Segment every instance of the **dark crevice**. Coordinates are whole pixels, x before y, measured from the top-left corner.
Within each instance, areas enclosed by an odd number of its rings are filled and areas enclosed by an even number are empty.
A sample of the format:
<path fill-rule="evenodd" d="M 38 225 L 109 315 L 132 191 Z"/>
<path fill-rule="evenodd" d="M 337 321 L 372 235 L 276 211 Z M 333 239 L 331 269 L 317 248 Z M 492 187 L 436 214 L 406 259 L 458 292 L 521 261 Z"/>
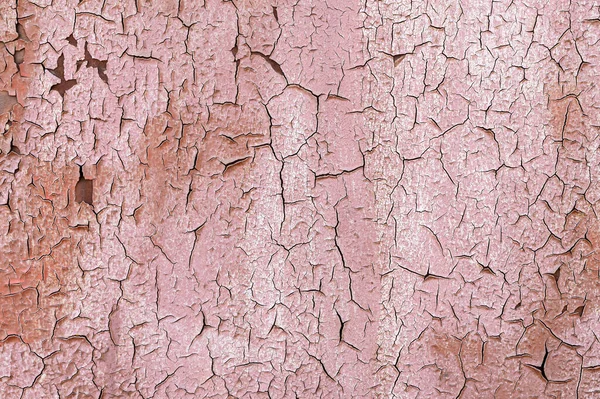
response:
<path fill-rule="evenodd" d="M 255 51 L 251 52 L 253 55 L 257 55 L 261 57 L 266 60 L 274 71 L 279 74 L 285 78 L 285 75 L 279 63 L 273 60 L 273 59 L 266 55 L 259 52 L 253 52 Z"/>
<path fill-rule="evenodd" d="M 238 159 L 226 163 L 222 162 L 221 161 L 222 165 L 223 163 L 224 169 L 222 173 L 224 173 L 226 172 L 236 165 L 237 165 L 251 158 L 250 156 Z"/>
<path fill-rule="evenodd" d="M 545 346 L 545 353 L 542 362 L 540 366 L 530 364 L 529 366 L 534 369 L 538 371 L 543 379 L 547 382 L 549 381 L 549 380 L 546 374 L 546 368 L 549 352 L 546 344 Z"/>

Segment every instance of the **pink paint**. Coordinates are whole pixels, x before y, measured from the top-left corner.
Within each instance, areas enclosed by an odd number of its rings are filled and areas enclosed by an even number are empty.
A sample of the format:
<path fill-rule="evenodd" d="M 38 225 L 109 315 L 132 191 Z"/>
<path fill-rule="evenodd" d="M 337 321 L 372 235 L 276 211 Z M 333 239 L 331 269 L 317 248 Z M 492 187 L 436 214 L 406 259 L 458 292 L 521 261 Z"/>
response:
<path fill-rule="evenodd" d="M 599 381 L 598 305 L 599 177 L 597 24 L 598 8 L 573 2 L 407 3 L 389 1 L 259 2 L 188 1 L 146 2 L 56 2 L 33 0 L 0 4 L 0 39 L 3 43 L 0 71 L 0 358 L 0 398 L 78 397 L 379 398 L 471 398 L 594 397 Z"/>

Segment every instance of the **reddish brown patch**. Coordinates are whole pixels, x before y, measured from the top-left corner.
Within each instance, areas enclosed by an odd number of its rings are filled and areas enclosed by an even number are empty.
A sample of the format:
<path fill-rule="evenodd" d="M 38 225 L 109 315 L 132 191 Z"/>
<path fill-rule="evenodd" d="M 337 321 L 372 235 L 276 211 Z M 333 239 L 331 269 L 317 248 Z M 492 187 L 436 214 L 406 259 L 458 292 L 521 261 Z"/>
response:
<path fill-rule="evenodd" d="M 76 279 L 80 271 L 77 265 L 77 255 L 81 252 L 78 246 L 84 232 L 75 232 L 69 226 L 69 219 L 75 205 L 67 206 L 68 201 L 67 194 L 74 184 L 76 175 L 67 171 L 53 170 L 51 164 L 38 162 L 34 157 L 28 157 L 22 162 L 27 164 L 33 178 L 32 185 L 18 187 L 20 197 L 28 201 L 15 203 L 19 214 L 12 212 L 8 237 L 10 251 L 4 255 L 8 266 L 2 273 L 0 288 L 0 307 L 2 314 L 0 321 L 0 339 L 10 335 L 18 335 L 27 343 L 43 341 L 51 337 L 56 322 L 68 313 L 69 296 L 76 288 Z M 20 220 L 18 214 L 24 215 Z"/>

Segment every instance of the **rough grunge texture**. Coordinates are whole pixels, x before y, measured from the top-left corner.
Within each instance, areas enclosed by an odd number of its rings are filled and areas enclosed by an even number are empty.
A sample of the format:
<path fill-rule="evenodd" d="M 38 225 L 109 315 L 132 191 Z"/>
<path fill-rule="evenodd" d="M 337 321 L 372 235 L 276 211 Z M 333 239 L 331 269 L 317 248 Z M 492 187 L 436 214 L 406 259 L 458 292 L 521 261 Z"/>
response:
<path fill-rule="evenodd" d="M 596 1 L 530 0 L 233 0 L 0 0 L 0 398 L 600 398 L 600 91 L 600 6 Z"/>

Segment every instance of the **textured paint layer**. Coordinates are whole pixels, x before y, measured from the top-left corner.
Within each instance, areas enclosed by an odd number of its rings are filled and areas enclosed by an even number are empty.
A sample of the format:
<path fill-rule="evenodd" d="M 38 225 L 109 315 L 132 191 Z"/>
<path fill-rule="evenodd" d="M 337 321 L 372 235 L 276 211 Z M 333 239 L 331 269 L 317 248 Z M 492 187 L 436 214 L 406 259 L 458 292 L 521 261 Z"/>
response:
<path fill-rule="evenodd" d="M 600 88 L 600 7 L 592 1 L 551 1 L 241 0 L 4 0 L 0 2 L 0 360 L 0 398 L 594 398 L 600 396 L 600 227 L 598 220 L 600 193 Z"/>

